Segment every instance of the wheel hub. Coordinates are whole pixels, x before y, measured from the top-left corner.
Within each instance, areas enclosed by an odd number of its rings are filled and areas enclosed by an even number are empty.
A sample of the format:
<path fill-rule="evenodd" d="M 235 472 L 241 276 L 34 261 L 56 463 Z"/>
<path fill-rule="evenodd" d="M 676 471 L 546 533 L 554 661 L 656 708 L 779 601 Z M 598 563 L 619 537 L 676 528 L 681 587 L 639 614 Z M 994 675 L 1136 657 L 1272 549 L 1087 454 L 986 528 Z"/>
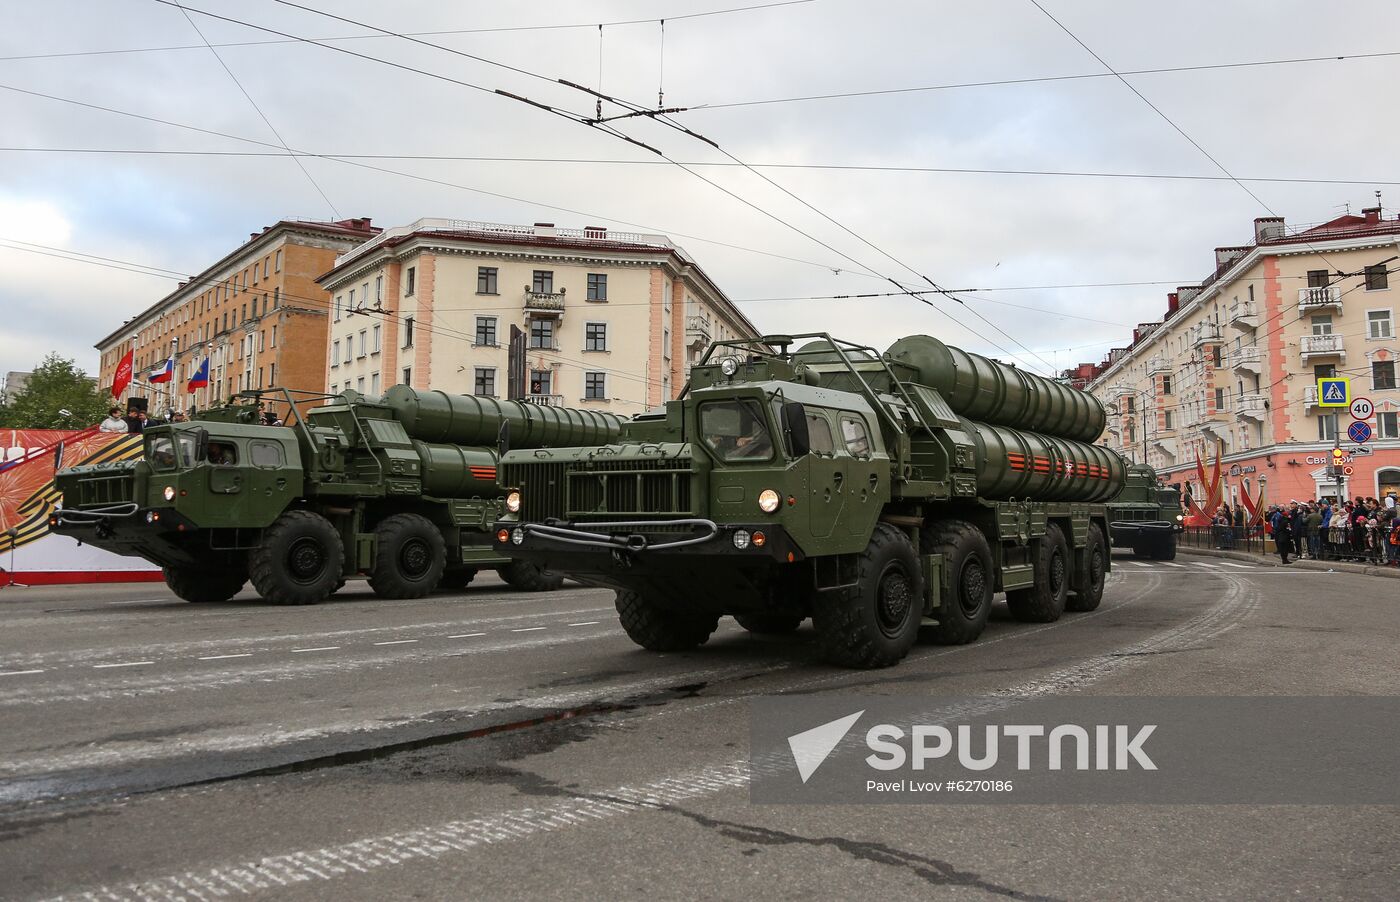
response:
<path fill-rule="evenodd" d="M 882 575 L 879 583 L 876 602 L 876 613 L 880 628 L 888 636 L 895 636 L 906 622 L 913 606 L 913 589 L 907 576 L 897 565 L 891 564 Z"/>
<path fill-rule="evenodd" d="M 288 555 L 288 570 L 293 579 L 301 583 L 310 583 L 320 576 L 326 564 L 326 555 L 319 542 L 308 537 L 300 539 L 293 544 Z"/>
<path fill-rule="evenodd" d="M 965 616 L 974 617 L 980 609 L 985 598 L 986 576 L 984 569 L 979 561 L 974 560 L 967 563 L 963 570 L 960 582 L 959 605 Z"/>
<path fill-rule="evenodd" d="M 405 542 L 400 551 L 399 560 L 401 570 L 406 577 L 415 578 L 423 576 L 429 569 L 431 557 L 427 544 L 421 539 L 414 538 Z"/>
<path fill-rule="evenodd" d="M 1057 551 L 1051 558 L 1049 569 L 1049 581 L 1052 594 L 1057 595 L 1064 590 L 1066 583 L 1066 567 L 1064 555 Z"/>

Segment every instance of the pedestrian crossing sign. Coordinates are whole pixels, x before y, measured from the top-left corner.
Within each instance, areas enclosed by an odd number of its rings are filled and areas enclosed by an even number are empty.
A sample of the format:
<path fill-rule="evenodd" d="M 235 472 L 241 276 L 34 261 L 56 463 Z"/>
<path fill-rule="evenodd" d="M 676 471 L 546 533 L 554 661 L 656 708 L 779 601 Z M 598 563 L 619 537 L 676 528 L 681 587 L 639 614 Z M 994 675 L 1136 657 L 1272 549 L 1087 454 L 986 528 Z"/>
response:
<path fill-rule="evenodd" d="M 1317 379 L 1318 393 L 1318 407 L 1349 407 L 1351 398 L 1349 388 L 1349 379 L 1344 377 L 1329 377 Z"/>

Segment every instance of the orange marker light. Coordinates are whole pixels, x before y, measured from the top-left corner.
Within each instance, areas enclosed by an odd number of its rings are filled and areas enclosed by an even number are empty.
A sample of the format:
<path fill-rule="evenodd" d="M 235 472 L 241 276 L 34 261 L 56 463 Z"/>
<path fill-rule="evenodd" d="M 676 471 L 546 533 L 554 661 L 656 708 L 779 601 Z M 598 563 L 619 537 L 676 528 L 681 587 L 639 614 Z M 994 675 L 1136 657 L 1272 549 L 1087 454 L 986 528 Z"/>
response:
<path fill-rule="evenodd" d="M 496 535 L 497 542 L 504 543 L 509 542 L 509 532 L 505 529 L 500 529 Z"/>
<path fill-rule="evenodd" d="M 796 497 L 790 494 L 787 498 L 787 502 L 788 506 L 794 506 L 796 502 Z"/>
<path fill-rule="evenodd" d="M 787 556 L 787 562 L 791 563 L 795 561 L 795 554 L 792 552 L 788 552 L 786 558 Z"/>
<path fill-rule="evenodd" d="M 763 547 L 766 542 L 766 537 L 764 533 L 760 531 L 753 532 L 752 543 L 755 547 Z"/>

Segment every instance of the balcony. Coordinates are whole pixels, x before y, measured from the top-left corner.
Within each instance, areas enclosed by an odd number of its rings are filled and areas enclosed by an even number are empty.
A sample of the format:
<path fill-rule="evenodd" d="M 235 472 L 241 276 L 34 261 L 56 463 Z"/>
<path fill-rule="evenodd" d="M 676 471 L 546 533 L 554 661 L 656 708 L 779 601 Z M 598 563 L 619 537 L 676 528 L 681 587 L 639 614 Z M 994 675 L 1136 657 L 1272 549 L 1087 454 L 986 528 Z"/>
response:
<path fill-rule="evenodd" d="M 1334 334 L 1304 336 L 1301 340 L 1300 347 L 1301 358 L 1304 362 L 1314 357 L 1337 357 L 1345 360 L 1345 350 L 1342 336 Z"/>
<path fill-rule="evenodd" d="M 1256 330 L 1259 325 L 1259 318 L 1257 306 L 1254 301 L 1234 302 L 1229 309 L 1228 323 L 1231 327 L 1242 330 Z"/>
<path fill-rule="evenodd" d="M 1237 417 L 1251 419 L 1261 422 L 1265 420 L 1267 411 L 1265 396 L 1261 393 L 1240 394 L 1235 405 L 1235 413 Z"/>
<path fill-rule="evenodd" d="M 1155 355 L 1149 359 L 1147 369 L 1148 375 L 1165 372 L 1170 372 L 1172 368 L 1170 360 L 1166 356 L 1160 355 Z"/>
<path fill-rule="evenodd" d="M 1330 287 L 1312 287 L 1299 289 L 1298 308 L 1302 312 L 1331 308 L 1342 310 L 1342 289 L 1338 286 Z"/>
<path fill-rule="evenodd" d="M 1175 463 L 1178 455 L 1176 438 L 1159 436 L 1150 440 L 1151 445 L 1164 455 L 1169 458 L 1169 463 Z"/>
<path fill-rule="evenodd" d="M 1188 333 L 1192 347 L 1198 347 L 1204 344 L 1217 343 L 1221 342 L 1221 334 L 1218 326 L 1211 322 L 1201 322 L 1189 329 Z"/>
<path fill-rule="evenodd" d="M 711 329 L 709 321 L 701 316 L 691 315 L 686 317 L 686 346 L 704 348 L 711 342 Z"/>
<path fill-rule="evenodd" d="M 1243 346 L 1230 352 L 1228 356 L 1231 368 L 1238 372 L 1247 372 L 1257 375 L 1262 375 L 1263 355 L 1262 349 L 1257 346 Z"/>
<path fill-rule="evenodd" d="M 565 406 L 563 395 L 545 394 L 530 394 L 519 399 L 524 402 L 543 406 L 560 407 Z"/>
<path fill-rule="evenodd" d="M 1316 408 L 1320 410 L 1326 410 L 1325 408 L 1321 408 L 1319 404 L 1318 389 L 1316 385 L 1308 386 L 1303 389 L 1302 398 L 1304 404 L 1305 410 L 1310 410 Z M 1335 408 L 1330 409 L 1335 410 Z"/>
<path fill-rule="evenodd" d="M 524 308 L 527 313 L 548 313 L 559 314 L 563 312 L 565 307 L 565 292 L 562 290 L 558 292 L 539 292 L 526 288 L 524 295 Z"/>

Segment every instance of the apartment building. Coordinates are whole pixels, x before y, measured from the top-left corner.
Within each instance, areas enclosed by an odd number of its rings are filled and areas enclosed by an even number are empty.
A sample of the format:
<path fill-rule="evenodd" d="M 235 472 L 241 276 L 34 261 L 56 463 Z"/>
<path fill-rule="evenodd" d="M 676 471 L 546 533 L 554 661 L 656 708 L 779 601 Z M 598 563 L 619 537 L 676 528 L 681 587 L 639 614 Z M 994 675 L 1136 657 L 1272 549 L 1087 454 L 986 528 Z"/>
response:
<path fill-rule="evenodd" d="M 246 242 L 98 341 L 101 384 L 111 386 L 118 363 L 129 349 L 134 349 L 133 382 L 124 397 L 146 397 L 152 412 L 208 407 L 238 391 L 275 385 L 311 391 L 324 391 L 326 361 L 321 351 L 326 341 L 330 297 L 315 281 L 345 252 L 378 233 L 367 217 L 333 222 L 283 220 L 250 235 Z M 165 384 L 148 384 L 146 374 L 174 355 L 174 378 Z M 185 386 L 207 356 L 210 362 L 209 386 L 188 394 Z"/>
<path fill-rule="evenodd" d="M 393 384 L 567 406 L 607 409 L 627 416 L 658 405 L 678 394 L 692 366 L 712 341 L 759 334 L 687 253 L 663 235 L 614 232 L 600 227 L 560 228 L 543 222 L 530 226 L 422 218 L 406 226 L 392 228 L 343 254 L 319 281 L 332 298 L 326 356 L 326 385 L 331 392 L 352 389 L 375 396 Z M 513 328 L 520 336 L 514 356 L 509 349 Z"/>
<path fill-rule="evenodd" d="M 1232 503 L 1244 491 L 1256 497 L 1262 485 L 1272 501 L 1350 495 L 1383 497 L 1389 491 L 1400 492 L 1400 392 L 1397 388 L 1396 286 L 1400 273 L 1400 217 L 1386 218 L 1379 206 L 1319 224 L 1289 227 L 1282 218 L 1255 219 L 1253 240 L 1247 245 L 1215 248 L 1215 271 L 1200 283 L 1170 292 L 1163 320 L 1139 324 L 1129 345 L 1112 350 L 1103 362 L 1067 371 L 1063 376 L 1086 387 L 1108 405 L 1110 423 L 1101 442 L 1136 461 L 1147 461 L 1170 483 L 1180 482 L 1202 497 L 1194 462 L 1222 455 Z M 1377 412 L 1369 422 L 1376 435 L 1361 451 L 1348 437 L 1349 413 L 1318 405 L 1317 379 L 1335 376 L 1350 378 L 1352 395 L 1372 398 Z M 1335 446 L 1343 448 L 1351 473 L 1342 484 L 1327 475 L 1327 459 Z"/>

